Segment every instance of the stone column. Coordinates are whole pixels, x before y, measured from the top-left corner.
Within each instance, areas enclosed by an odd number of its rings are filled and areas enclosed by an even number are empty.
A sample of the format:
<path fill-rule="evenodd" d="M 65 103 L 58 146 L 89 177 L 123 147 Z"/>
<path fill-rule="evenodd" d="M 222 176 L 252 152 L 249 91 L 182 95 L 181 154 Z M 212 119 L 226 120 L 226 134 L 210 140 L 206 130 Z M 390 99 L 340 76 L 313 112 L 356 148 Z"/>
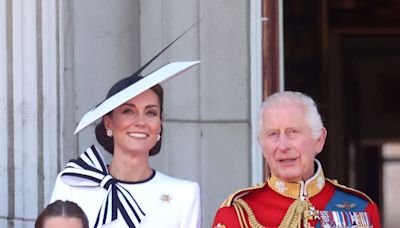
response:
<path fill-rule="evenodd" d="M 0 135 L 1 153 L 0 169 L 1 177 L 0 227 L 32 227 L 37 215 L 48 202 L 57 170 L 57 154 L 60 143 L 58 131 L 59 132 L 60 107 L 58 101 L 60 94 L 60 69 L 58 31 L 58 1 L 44 0 L 33 1 L 13 0 L 1 0 L 0 5 L 0 32 L 1 36 L 0 41 L 0 86 L 1 90 L 0 107 L 0 119 L 1 131 Z"/>

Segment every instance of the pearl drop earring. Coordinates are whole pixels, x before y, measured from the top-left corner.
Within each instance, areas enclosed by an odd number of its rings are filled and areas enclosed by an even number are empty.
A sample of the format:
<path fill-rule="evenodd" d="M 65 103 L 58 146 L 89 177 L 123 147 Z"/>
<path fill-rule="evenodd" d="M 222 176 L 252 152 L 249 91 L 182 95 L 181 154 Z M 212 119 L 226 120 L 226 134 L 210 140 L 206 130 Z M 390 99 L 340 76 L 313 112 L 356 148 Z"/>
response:
<path fill-rule="evenodd" d="M 108 137 L 112 137 L 113 134 L 111 129 L 107 129 L 106 133 Z"/>

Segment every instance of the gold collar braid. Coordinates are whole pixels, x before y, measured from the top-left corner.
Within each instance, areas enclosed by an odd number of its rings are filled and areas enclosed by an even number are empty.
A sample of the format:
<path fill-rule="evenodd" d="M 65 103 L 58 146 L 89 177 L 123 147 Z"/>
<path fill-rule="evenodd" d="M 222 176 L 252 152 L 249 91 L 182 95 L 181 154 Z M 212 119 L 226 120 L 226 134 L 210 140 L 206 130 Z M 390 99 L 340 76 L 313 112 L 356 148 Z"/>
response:
<path fill-rule="evenodd" d="M 282 181 L 273 175 L 268 179 L 268 183 L 269 187 L 279 194 L 293 199 L 297 199 L 302 196 L 312 197 L 321 192 L 325 184 L 325 177 L 323 172 L 319 160 L 314 160 L 317 166 L 317 170 L 315 174 L 311 178 L 306 181 L 292 182 L 286 182 Z"/>
<path fill-rule="evenodd" d="M 312 197 L 321 192 L 325 184 L 325 177 L 320 163 L 318 160 L 314 160 L 317 166 L 317 171 L 311 178 L 306 181 L 294 182 L 285 182 L 280 180 L 275 176 L 273 175 L 269 178 L 268 183 L 269 187 L 279 194 L 289 198 L 296 199 L 289 207 L 279 227 L 280 228 L 298 228 L 302 227 L 307 228 L 311 227 L 309 223 L 309 220 L 319 219 L 318 212 L 308 199 Z"/>

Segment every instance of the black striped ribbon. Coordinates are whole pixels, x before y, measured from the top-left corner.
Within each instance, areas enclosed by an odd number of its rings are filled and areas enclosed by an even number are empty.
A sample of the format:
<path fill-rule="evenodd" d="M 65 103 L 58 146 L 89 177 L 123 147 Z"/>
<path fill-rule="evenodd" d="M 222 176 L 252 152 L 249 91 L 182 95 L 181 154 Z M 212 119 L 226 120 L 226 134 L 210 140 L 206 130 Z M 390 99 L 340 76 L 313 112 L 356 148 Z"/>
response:
<path fill-rule="evenodd" d="M 120 213 L 128 227 L 138 227 L 145 214 L 129 191 L 122 186 L 116 181 L 113 178 L 110 174 L 100 153 L 96 149 L 94 145 L 89 148 L 77 159 L 72 160 L 68 162 L 65 168 L 62 172 L 61 177 L 63 181 L 72 186 L 102 186 L 107 192 L 98 213 L 94 227 L 100 227 L 105 224 L 115 221 Z"/>

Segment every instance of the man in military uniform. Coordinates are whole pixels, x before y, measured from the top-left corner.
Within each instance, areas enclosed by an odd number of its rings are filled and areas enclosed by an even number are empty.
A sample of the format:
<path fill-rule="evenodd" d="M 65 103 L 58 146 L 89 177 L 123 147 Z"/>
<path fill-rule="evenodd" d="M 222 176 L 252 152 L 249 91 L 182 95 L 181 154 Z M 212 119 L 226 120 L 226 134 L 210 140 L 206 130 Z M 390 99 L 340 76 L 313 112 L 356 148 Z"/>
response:
<path fill-rule="evenodd" d="M 360 192 L 341 185 L 334 181 L 325 178 L 321 164 L 315 157 L 322 151 L 327 133 L 322 123 L 320 115 L 313 100 L 309 97 L 299 92 L 279 92 L 268 97 L 263 103 L 260 113 L 260 126 L 258 140 L 271 171 L 271 175 L 263 185 L 237 191 L 225 200 L 215 217 L 213 227 L 225 228 L 248 227 L 353 227 L 381 227 L 377 205 L 366 195 Z"/>

